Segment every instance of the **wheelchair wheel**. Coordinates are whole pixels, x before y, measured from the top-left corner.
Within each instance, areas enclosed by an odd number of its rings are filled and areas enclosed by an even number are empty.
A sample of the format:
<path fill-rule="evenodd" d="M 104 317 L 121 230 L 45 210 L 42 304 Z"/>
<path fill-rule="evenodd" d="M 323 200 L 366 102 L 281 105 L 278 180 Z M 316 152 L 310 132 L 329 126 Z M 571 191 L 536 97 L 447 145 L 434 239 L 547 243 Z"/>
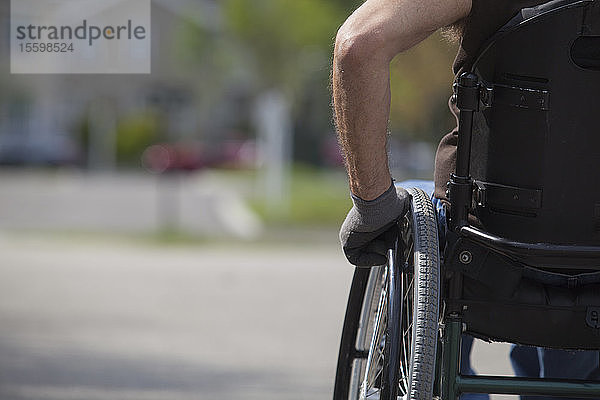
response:
<path fill-rule="evenodd" d="M 356 269 L 349 297 L 339 354 L 333 400 L 360 399 L 432 399 L 438 337 L 439 281 L 439 251 L 435 211 L 427 195 L 421 189 L 411 189 L 412 201 L 411 212 L 400 222 L 401 238 L 395 248 L 390 251 L 388 265 L 368 269 L 360 268 Z"/>

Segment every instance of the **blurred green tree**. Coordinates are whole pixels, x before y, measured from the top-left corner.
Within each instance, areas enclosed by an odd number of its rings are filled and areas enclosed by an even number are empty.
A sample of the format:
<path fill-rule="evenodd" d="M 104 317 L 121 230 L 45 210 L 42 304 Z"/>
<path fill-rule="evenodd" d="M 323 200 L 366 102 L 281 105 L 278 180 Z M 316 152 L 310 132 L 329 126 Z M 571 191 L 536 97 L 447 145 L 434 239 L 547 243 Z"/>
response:
<path fill-rule="evenodd" d="M 422 140 L 434 143 L 454 125 L 454 118 L 449 111 L 447 103 L 452 91 L 451 85 L 453 78 L 451 66 L 456 54 L 456 44 L 451 43 L 438 32 L 415 47 L 406 52 L 399 55 L 391 62 L 391 74 L 392 102 L 390 120 L 390 124 L 392 132 L 400 133 L 403 138 L 414 140 Z"/>
<path fill-rule="evenodd" d="M 223 4 L 227 28 L 253 59 L 249 65 L 254 68 L 261 87 L 279 87 L 293 95 L 300 90 L 313 73 L 327 74 L 331 46 L 336 29 L 343 20 L 345 12 L 339 3 L 317 0 L 225 0 Z"/>
<path fill-rule="evenodd" d="M 329 75 L 335 35 L 338 28 L 352 11 L 361 4 L 363 0 L 221 0 L 221 28 L 212 30 L 190 23 L 183 27 L 182 53 L 192 57 L 202 78 L 203 92 L 207 100 L 207 110 L 236 86 L 244 86 L 247 93 L 253 96 L 267 89 L 276 88 L 284 92 L 293 106 L 293 117 L 296 122 L 295 158 L 317 164 L 319 157 L 316 151 L 319 143 L 333 131 L 330 106 Z M 447 100 L 450 94 L 452 78 L 451 67 L 456 47 L 436 34 L 418 46 L 393 60 L 391 82 L 392 88 L 391 131 L 403 138 L 436 142 L 454 123 L 447 107 Z M 215 113 L 204 111 L 208 118 L 212 118 Z"/>
<path fill-rule="evenodd" d="M 254 77 L 255 93 L 271 89 L 283 91 L 292 106 L 291 110 L 295 128 L 294 143 L 294 160 L 316 164 L 321 163 L 321 143 L 333 130 L 331 119 L 329 84 L 329 76 L 331 57 L 336 31 L 348 14 L 352 6 L 341 0 L 324 2 L 320 0 L 258 0 L 250 2 L 246 0 L 224 0 L 223 11 L 226 28 L 243 55 L 242 63 Z"/>
<path fill-rule="evenodd" d="M 134 165 L 139 165 L 140 156 L 145 149 L 156 142 L 159 137 L 158 128 L 160 124 L 156 115 L 151 113 L 144 113 L 127 115 L 119 120 L 117 126 L 116 146 L 117 156 L 117 162 L 121 165 L 129 166 Z"/>

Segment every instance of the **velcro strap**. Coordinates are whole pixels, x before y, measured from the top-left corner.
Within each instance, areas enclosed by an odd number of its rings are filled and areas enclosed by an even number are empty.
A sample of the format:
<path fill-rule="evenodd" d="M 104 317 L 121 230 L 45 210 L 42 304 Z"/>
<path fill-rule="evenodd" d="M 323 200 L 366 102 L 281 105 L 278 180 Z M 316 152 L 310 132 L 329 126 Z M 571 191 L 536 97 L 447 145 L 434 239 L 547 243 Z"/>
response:
<path fill-rule="evenodd" d="M 538 189 L 528 189 L 480 181 L 475 181 L 476 189 L 476 199 L 477 205 L 484 207 L 489 206 L 501 208 L 518 209 L 526 209 L 531 210 L 540 209 L 542 205 L 542 190 Z"/>
<path fill-rule="evenodd" d="M 503 105 L 520 108 L 534 110 L 545 111 L 549 111 L 549 102 L 550 94 L 548 90 L 542 89 L 537 89 L 525 88 L 514 86 L 495 84 L 493 86 L 484 88 L 483 92 L 482 101 L 485 107 L 490 107 L 495 104 Z"/>

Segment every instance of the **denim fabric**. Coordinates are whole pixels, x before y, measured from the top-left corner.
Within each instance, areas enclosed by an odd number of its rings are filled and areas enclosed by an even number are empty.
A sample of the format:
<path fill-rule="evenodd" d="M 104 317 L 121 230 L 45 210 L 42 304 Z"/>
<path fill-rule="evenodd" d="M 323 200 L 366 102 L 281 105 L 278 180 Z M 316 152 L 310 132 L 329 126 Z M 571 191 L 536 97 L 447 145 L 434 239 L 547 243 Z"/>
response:
<path fill-rule="evenodd" d="M 600 380 L 599 351 L 572 351 L 513 345 L 510 354 L 510 360 L 516 375 L 522 377 L 545 378 L 582 379 L 595 380 Z M 521 400 L 545 400 L 554 399 L 554 397 L 532 396 L 521 396 Z M 579 398 L 560 398 L 568 400 L 584 400 Z"/>
<path fill-rule="evenodd" d="M 510 360 L 516 376 L 522 377 L 579 379 L 600 380 L 600 351 L 570 351 L 513 345 L 510 354 Z M 440 243 L 445 239 L 447 229 L 446 218 L 446 211 L 441 201 L 433 196 L 434 186 L 433 181 L 415 180 L 408 180 L 397 184 L 405 188 L 418 187 L 431 195 L 433 204 L 436 209 L 437 214 Z M 472 348 L 473 338 L 467 335 L 463 335 L 461 347 L 461 373 L 465 375 L 474 375 L 470 360 L 470 353 Z M 524 273 L 529 277 L 546 284 L 558 285 L 569 284 L 567 276 L 560 274 L 543 274 L 534 269 L 530 269 Z M 578 276 L 578 284 L 600 282 L 600 273 L 593 273 Z M 461 400 L 488 400 L 490 396 L 483 394 L 466 394 L 461 396 Z M 554 399 L 550 397 L 528 396 L 521 396 L 521 400 L 543 400 Z M 566 400 L 580 400 L 573 398 L 566 398 Z"/>

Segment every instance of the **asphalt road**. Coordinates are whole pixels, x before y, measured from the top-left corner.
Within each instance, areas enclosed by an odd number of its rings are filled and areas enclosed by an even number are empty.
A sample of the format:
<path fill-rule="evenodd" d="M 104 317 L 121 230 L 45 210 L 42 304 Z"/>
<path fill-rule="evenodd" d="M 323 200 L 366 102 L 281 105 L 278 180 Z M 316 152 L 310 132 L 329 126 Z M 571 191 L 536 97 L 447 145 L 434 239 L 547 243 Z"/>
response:
<path fill-rule="evenodd" d="M 163 246 L 117 240 L 94 240 L 69 237 L 32 236 L 2 233 L 0 237 L 0 399 L 56 400 L 137 399 L 330 399 L 331 395 L 340 329 L 352 272 L 336 247 L 327 245 L 270 246 Z M 509 373 L 505 345 L 484 346 L 477 342 L 474 354 L 475 366 L 482 372 Z"/>

